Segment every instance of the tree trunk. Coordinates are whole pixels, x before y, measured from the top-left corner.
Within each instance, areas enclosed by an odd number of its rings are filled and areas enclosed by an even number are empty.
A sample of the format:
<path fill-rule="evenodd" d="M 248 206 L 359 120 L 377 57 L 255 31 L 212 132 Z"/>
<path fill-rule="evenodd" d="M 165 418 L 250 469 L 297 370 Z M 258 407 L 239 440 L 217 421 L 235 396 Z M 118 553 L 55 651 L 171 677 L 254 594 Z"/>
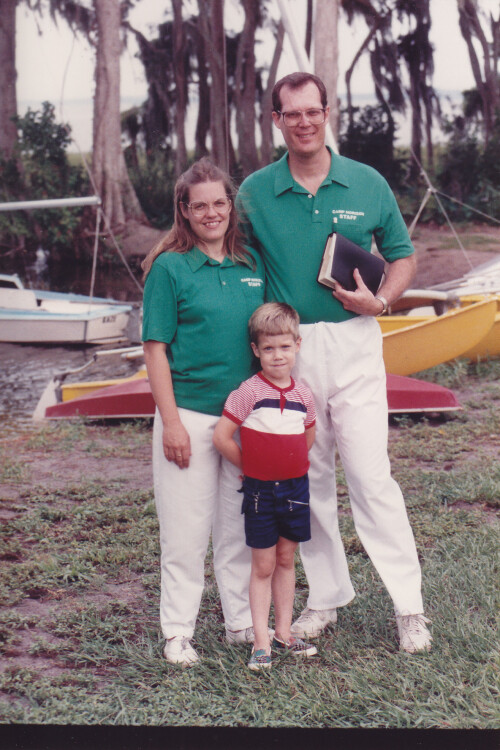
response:
<path fill-rule="evenodd" d="M 227 101 L 227 90 L 225 56 L 225 34 L 223 22 L 223 12 L 224 0 L 198 0 L 201 30 L 206 43 L 207 58 L 211 78 L 210 95 L 210 122 L 211 150 L 212 158 L 217 165 L 226 171 L 230 171 L 229 123 Z"/>
<path fill-rule="evenodd" d="M 184 171 L 187 163 L 187 154 L 185 136 L 185 115 L 187 103 L 187 88 L 185 58 L 185 44 L 182 17 L 182 0 L 172 0 L 173 14 L 173 40 L 174 62 L 174 71 L 176 90 L 175 126 L 176 134 L 175 171 L 177 176 Z"/>
<path fill-rule="evenodd" d="M 251 0 L 242 0 L 245 13 L 245 21 L 239 42 L 235 75 L 235 93 L 236 119 L 238 138 L 239 159 L 243 178 L 255 171 L 258 165 L 258 159 L 255 135 L 255 112 L 256 90 L 255 59 L 255 32 L 258 20 L 259 4 Z"/>
<path fill-rule="evenodd" d="M 17 130 L 12 118 L 17 115 L 16 79 L 15 54 L 16 10 L 17 0 L 0 0 L 0 157 L 11 158 L 17 139 Z"/>
<path fill-rule="evenodd" d="M 459 24 L 462 35 L 467 45 L 473 74 L 482 104 L 485 141 L 487 143 L 493 131 L 496 109 L 499 103 L 499 91 L 497 67 L 498 63 L 498 27 L 499 21 L 495 21 L 490 15 L 493 39 L 493 45 L 489 44 L 480 23 L 478 12 L 478 5 L 477 0 L 457 0 L 459 15 Z M 473 36 L 479 41 L 483 54 L 484 76 L 473 42 Z"/>
<path fill-rule="evenodd" d="M 351 87 L 351 80 L 355 67 L 359 60 L 378 30 L 379 26 L 378 24 L 374 24 L 370 29 L 368 34 L 357 51 L 350 65 L 345 74 L 346 93 L 348 117 L 348 126 L 351 127 L 353 123 L 353 109 Z"/>
<path fill-rule="evenodd" d="M 276 34 L 276 45 L 269 71 L 268 76 L 266 89 L 262 98 L 261 107 L 262 111 L 261 122 L 261 135 L 260 166 L 264 167 L 271 162 L 273 147 L 273 134 L 272 107 L 272 90 L 276 81 L 277 71 L 283 47 L 285 31 L 282 21 L 280 21 Z"/>
<path fill-rule="evenodd" d="M 339 125 L 339 107 L 337 95 L 338 67 L 338 30 L 339 0 L 317 0 L 315 24 L 314 43 L 315 60 L 314 65 L 315 72 L 322 80 L 326 87 L 330 109 L 330 125 L 336 141 L 338 141 Z"/>
<path fill-rule="evenodd" d="M 198 42 L 196 46 L 198 77 L 198 113 L 195 134 L 195 157 L 198 159 L 207 154 L 206 140 L 210 127 L 210 95 L 208 83 L 207 57 L 206 54 L 206 42 L 202 32 L 203 20 L 199 15 L 197 22 Z"/>
<path fill-rule="evenodd" d="M 120 113 L 120 57 L 122 46 L 120 39 L 120 7 L 119 0 L 94 0 L 96 13 L 98 37 L 96 55 L 96 69 L 95 74 L 96 86 L 94 99 L 92 172 L 97 192 L 102 199 L 104 212 L 112 227 L 123 225 L 128 217 L 146 222 L 145 218 L 127 173 L 121 142 Z"/>

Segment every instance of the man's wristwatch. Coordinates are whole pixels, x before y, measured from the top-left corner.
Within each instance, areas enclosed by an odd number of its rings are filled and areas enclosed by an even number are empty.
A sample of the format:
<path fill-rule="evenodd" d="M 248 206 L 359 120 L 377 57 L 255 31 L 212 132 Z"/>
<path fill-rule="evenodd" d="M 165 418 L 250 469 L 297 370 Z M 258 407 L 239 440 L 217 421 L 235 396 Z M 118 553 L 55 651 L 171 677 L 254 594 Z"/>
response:
<path fill-rule="evenodd" d="M 383 308 L 380 313 L 377 314 L 377 316 L 386 313 L 388 309 L 388 302 L 386 298 L 380 295 L 376 295 L 375 298 L 376 299 L 382 302 L 383 306 Z"/>

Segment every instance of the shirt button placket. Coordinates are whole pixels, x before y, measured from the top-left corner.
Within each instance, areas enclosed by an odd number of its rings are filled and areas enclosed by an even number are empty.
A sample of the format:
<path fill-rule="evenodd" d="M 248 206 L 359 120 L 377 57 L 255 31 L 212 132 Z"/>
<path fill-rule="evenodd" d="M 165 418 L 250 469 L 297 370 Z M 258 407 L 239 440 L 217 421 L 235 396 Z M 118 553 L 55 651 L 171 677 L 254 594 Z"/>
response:
<path fill-rule="evenodd" d="M 319 190 L 314 198 L 312 216 L 313 223 L 320 223 L 322 220 L 320 200 L 320 192 Z"/>

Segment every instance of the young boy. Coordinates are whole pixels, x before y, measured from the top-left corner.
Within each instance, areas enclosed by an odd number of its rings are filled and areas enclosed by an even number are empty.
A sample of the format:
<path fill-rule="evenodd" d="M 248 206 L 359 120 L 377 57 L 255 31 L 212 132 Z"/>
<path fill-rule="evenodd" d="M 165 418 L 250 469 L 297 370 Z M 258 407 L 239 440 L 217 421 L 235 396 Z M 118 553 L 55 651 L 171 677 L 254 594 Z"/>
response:
<path fill-rule="evenodd" d="M 215 428 L 214 443 L 218 450 L 243 471 L 243 483 L 246 544 L 252 548 L 252 565 L 249 594 L 255 638 L 249 668 L 255 670 L 271 668 L 271 645 L 267 626 L 272 596 L 275 610 L 275 633 L 272 644 L 273 650 L 292 653 L 297 656 L 312 656 L 318 652 L 314 646 L 290 635 L 295 589 L 294 557 L 297 544 L 310 539 L 309 490 L 307 471 L 309 467 L 308 452 L 314 441 L 316 415 L 312 394 L 306 386 L 293 380 L 291 373 L 300 344 L 298 313 L 285 303 L 268 303 L 259 307 L 250 318 L 249 327 L 252 351 L 260 359 L 261 371 L 241 384 L 227 399 L 222 416 Z M 240 426 L 241 449 L 232 436 Z"/>

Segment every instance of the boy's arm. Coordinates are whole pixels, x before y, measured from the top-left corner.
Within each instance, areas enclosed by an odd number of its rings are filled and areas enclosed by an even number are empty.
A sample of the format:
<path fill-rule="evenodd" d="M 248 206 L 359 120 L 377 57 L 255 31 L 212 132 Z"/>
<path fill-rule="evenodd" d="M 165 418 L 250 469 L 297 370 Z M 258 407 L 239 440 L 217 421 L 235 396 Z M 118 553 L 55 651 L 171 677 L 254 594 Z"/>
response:
<path fill-rule="evenodd" d="M 241 470 L 242 466 L 242 456 L 240 447 L 232 437 L 239 426 L 230 419 L 223 415 L 219 420 L 215 428 L 213 438 L 213 442 L 218 451 L 227 459 Z"/>
<path fill-rule="evenodd" d="M 309 428 L 306 429 L 305 432 L 307 447 L 308 451 L 310 450 L 315 440 L 316 426 L 314 425 Z"/>

